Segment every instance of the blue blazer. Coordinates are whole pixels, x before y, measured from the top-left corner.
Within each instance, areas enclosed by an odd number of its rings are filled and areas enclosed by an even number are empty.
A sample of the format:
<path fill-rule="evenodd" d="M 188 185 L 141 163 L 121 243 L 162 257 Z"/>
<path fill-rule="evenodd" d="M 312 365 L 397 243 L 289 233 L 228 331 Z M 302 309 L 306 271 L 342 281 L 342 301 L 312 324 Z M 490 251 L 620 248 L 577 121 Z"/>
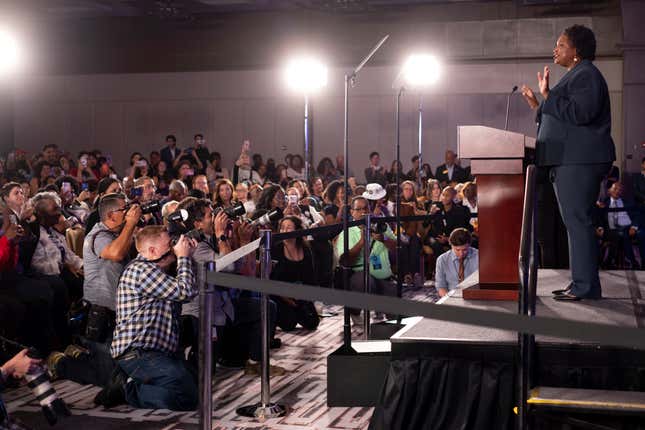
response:
<path fill-rule="evenodd" d="M 584 60 L 563 77 L 550 91 L 547 99 L 540 104 L 537 114 L 538 131 L 536 147 L 536 161 L 538 166 L 552 166 L 572 164 L 612 163 L 616 158 L 614 145 L 611 135 L 611 118 L 609 92 L 605 79 L 597 68 L 589 60 Z"/>

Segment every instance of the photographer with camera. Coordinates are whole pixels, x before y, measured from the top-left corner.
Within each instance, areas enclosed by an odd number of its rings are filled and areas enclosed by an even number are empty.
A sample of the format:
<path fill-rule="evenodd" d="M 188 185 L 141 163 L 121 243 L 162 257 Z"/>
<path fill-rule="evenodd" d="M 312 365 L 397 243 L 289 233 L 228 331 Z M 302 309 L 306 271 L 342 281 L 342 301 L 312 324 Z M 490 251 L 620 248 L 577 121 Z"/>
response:
<path fill-rule="evenodd" d="M 144 176 L 134 180 L 134 186 L 131 191 L 132 201 L 137 202 L 140 206 L 142 210 L 142 217 L 139 223 L 139 227 L 142 227 L 146 225 L 161 225 L 163 222 L 161 214 L 161 206 L 155 198 L 156 188 L 153 180 L 149 176 Z"/>
<path fill-rule="evenodd" d="M 372 294 L 389 295 L 396 296 L 396 285 L 390 281 L 392 273 L 387 249 L 381 240 L 383 231 L 378 231 L 378 224 L 374 223 L 374 228 L 371 232 L 371 245 L 369 267 L 371 286 L 370 290 Z M 365 243 L 365 226 L 353 226 L 348 229 L 349 239 L 348 255 L 344 255 L 344 232 L 339 233 L 336 243 L 335 248 L 340 264 L 352 268 L 349 289 L 361 292 L 365 291 L 363 272 L 364 268 L 363 247 Z M 369 211 L 369 204 L 367 199 L 362 196 L 352 197 L 350 208 L 350 214 L 353 220 L 363 219 Z M 361 310 L 352 308 L 349 313 L 355 326 L 362 327 L 363 322 L 360 316 Z"/>
<path fill-rule="evenodd" d="M 84 240 L 83 254 L 85 278 L 84 285 L 84 291 L 85 299 L 92 303 L 92 308 L 88 322 L 87 338 L 92 341 L 103 343 L 111 338 L 114 321 L 116 305 L 116 286 L 128 260 L 136 226 L 141 216 L 141 208 L 137 205 L 127 206 L 124 194 L 106 194 L 99 203 L 99 213 L 101 221 L 97 223 Z"/>
<path fill-rule="evenodd" d="M 196 381 L 186 367 L 179 344 L 181 304 L 190 302 L 198 293 L 198 287 L 195 283 L 191 258 L 196 246 L 196 241 L 181 235 L 174 246 L 165 226 L 146 226 L 136 234 L 135 241 L 138 256 L 128 264 L 119 281 L 117 300 L 117 323 L 110 351 L 124 373 L 121 393 L 129 405 L 139 408 L 182 410 L 194 410 L 197 405 L 198 396 Z M 177 276 L 173 277 L 167 273 L 175 260 L 177 264 Z"/>

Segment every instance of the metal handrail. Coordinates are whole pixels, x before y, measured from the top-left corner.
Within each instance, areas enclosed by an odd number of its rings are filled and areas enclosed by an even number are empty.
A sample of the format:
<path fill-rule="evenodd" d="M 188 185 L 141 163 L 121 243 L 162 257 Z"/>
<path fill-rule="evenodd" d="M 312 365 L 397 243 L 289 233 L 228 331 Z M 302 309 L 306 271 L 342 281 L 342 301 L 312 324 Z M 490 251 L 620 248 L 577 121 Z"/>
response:
<path fill-rule="evenodd" d="M 536 289 L 537 283 L 537 265 L 536 202 L 537 198 L 536 185 L 537 169 L 535 165 L 529 165 L 526 170 L 524 198 L 521 234 L 518 262 L 520 285 L 519 306 L 518 313 L 529 316 L 535 316 Z M 535 339 L 533 335 L 518 332 L 520 366 L 519 371 L 519 392 L 518 429 L 523 430 L 528 429 L 528 417 L 527 402 L 530 389 L 532 385 L 532 371 L 534 359 L 534 347 Z"/>

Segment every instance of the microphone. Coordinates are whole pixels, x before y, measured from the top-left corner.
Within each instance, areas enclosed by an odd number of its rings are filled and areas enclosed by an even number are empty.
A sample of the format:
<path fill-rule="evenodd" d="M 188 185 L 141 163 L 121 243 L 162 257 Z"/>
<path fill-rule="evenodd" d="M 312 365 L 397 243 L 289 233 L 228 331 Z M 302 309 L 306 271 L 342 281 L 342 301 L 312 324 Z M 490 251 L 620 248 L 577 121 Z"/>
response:
<path fill-rule="evenodd" d="M 512 94 L 516 91 L 517 91 L 518 87 L 516 84 L 512 89 L 512 91 L 508 94 L 507 99 L 506 115 L 505 120 L 505 126 L 504 131 L 508 130 L 508 123 L 510 104 L 510 98 Z"/>

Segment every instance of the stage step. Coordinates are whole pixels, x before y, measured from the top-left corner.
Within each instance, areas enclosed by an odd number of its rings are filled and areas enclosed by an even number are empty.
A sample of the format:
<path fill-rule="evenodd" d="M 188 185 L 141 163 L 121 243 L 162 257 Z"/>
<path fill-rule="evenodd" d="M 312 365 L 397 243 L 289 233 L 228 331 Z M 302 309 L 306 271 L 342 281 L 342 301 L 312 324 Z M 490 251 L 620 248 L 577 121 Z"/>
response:
<path fill-rule="evenodd" d="M 580 409 L 601 411 L 624 412 L 630 413 L 639 412 L 645 412 L 645 392 L 600 390 L 584 389 L 578 389 L 555 387 L 537 387 L 532 390 L 527 403 L 534 406 L 543 406 L 567 409 Z"/>

